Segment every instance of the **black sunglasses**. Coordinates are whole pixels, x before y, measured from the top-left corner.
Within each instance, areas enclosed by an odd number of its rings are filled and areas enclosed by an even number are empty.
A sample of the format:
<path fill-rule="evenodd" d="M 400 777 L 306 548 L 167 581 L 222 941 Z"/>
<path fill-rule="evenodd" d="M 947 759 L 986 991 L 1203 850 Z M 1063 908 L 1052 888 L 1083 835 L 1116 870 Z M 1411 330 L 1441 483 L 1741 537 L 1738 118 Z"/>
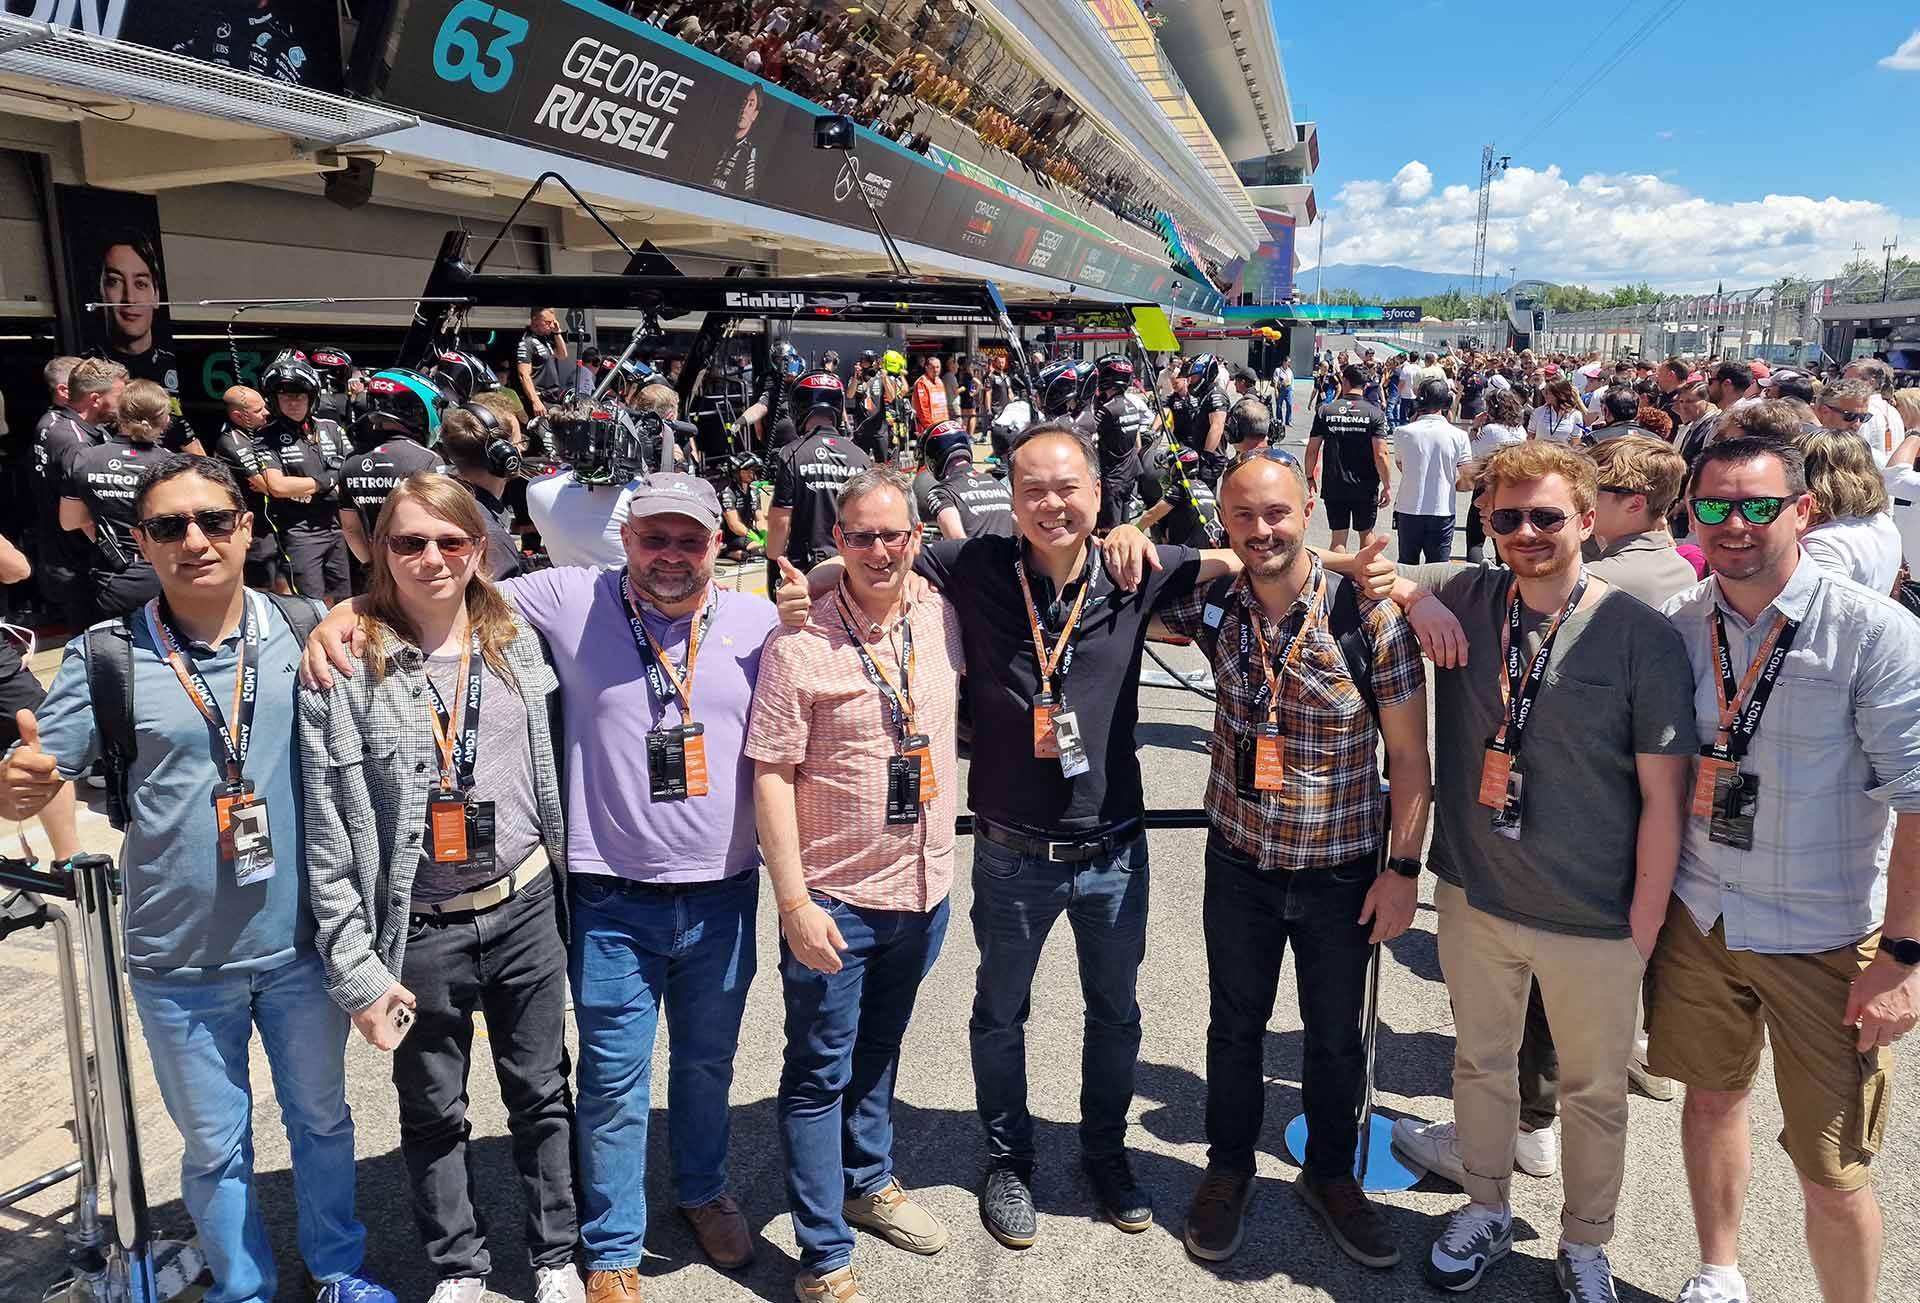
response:
<path fill-rule="evenodd" d="M 1557 533 L 1569 518 L 1567 513 L 1555 508 L 1540 507 L 1528 509 L 1507 508 L 1495 510 L 1487 514 L 1486 521 L 1488 529 L 1501 536 L 1515 532 L 1524 520 L 1530 523 L 1537 532 L 1548 534 Z"/>
<path fill-rule="evenodd" d="M 1874 412 L 1845 412 L 1826 404 L 1821 405 L 1832 412 L 1843 420 L 1850 424 L 1859 424 L 1864 423 L 1872 419 Z"/>
<path fill-rule="evenodd" d="M 1599 492 L 1622 496 L 1630 496 L 1647 493 L 1646 489 L 1620 485 L 1601 484 L 1597 486 Z"/>
<path fill-rule="evenodd" d="M 1737 499 L 1706 497 L 1695 497 L 1690 500 L 1689 507 L 1694 519 L 1704 525 L 1718 525 L 1724 523 L 1736 508 L 1749 524 L 1764 526 L 1774 522 L 1783 508 L 1804 494 L 1796 493 L 1783 496 L 1766 496 Z"/>
<path fill-rule="evenodd" d="M 205 510 L 191 513 L 174 513 L 152 516 L 136 522 L 136 526 L 153 542 L 164 544 L 179 543 L 185 539 L 190 524 L 196 525 L 209 540 L 223 540 L 233 536 L 242 512 L 236 508 Z"/>
<path fill-rule="evenodd" d="M 457 536 L 442 538 L 430 538 L 414 535 L 392 535 L 386 539 L 388 549 L 401 556 L 414 557 L 423 555 L 429 543 L 436 546 L 441 556 L 448 558 L 464 557 L 474 549 L 477 540 L 469 536 Z"/>

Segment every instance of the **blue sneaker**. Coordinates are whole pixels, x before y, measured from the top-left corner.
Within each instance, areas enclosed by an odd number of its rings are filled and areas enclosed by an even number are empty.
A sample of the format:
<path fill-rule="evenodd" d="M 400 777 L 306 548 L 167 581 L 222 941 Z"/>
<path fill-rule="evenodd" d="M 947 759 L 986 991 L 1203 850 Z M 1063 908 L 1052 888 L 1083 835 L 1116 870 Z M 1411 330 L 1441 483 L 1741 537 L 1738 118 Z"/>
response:
<path fill-rule="evenodd" d="M 1430 1282 L 1449 1291 L 1464 1292 L 1476 1286 L 1489 1266 L 1509 1253 L 1512 1247 L 1511 1215 L 1508 1211 L 1470 1202 L 1450 1216 L 1444 1230 L 1432 1245 L 1426 1275 Z"/>
<path fill-rule="evenodd" d="M 384 1286 L 358 1275 L 349 1274 L 334 1281 L 316 1285 L 315 1303 L 397 1303 L 396 1296 Z"/>

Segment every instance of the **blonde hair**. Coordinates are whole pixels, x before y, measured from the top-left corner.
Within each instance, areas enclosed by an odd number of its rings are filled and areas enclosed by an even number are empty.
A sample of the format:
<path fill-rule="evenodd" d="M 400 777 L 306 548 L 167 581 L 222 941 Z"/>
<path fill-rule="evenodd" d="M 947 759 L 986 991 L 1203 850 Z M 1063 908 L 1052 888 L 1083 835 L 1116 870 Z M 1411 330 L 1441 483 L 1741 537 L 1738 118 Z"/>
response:
<path fill-rule="evenodd" d="M 1795 441 L 1803 456 L 1808 491 L 1814 503 L 1813 523 L 1877 515 L 1889 510 L 1890 503 L 1883 479 L 1865 442 L 1852 432 L 1825 431 L 1804 433 Z"/>
<path fill-rule="evenodd" d="M 128 382 L 122 392 L 116 409 L 116 427 L 122 435 L 144 442 L 157 442 L 170 422 L 173 401 L 166 390 L 156 382 L 141 379 Z"/>
<path fill-rule="evenodd" d="M 1585 456 L 1563 445 L 1543 440 L 1531 440 L 1498 448 L 1475 466 L 1473 477 L 1475 496 L 1496 491 L 1506 485 L 1532 482 L 1557 473 L 1568 483 L 1576 510 L 1582 514 L 1594 510 L 1597 493 L 1597 476 L 1594 463 Z"/>
<path fill-rule="evenodd" d="M 1594 464 L 1598 483 L 1624 488 L 1646 495 L 1648 515 L 1655 520 L 1664 519 L 1678 498 L 1687 472 L 1687 462 L 1674 448 L 1659 440 L 1637 435 L 1629 435 L 1603 441 L 1585 452 Z"/>
<path fill-rule="evenodd" d="M 359 606 L 359 623 L 367 638 L 363 655 L 377 683 L 385 674 L 386 658 L 382 651 L 383 634 L 389 632 L 418 647 L 419 635 L 401 605 L 387 541 L 393 532 L 393 518 L 399 503 L 410 500 L 476 539 L 480 564 L 468 582 L 465 599 L 471 630 L 478 635 L 483 661 L 498 677 L 515 682 L 504 651 L 517 635 L 516 620 L 512 609 L 492 583 L 486 550 L 487 532 L 484 515 L 471 492 L 459 481 L 443 474 L 423 472 L 410 476 L 390 493 L 375 523 L 367 588 Z"/>
<path fill-rule="evenodd" d="M 1920 388 L 1903 388 L 1894 393 L 1891 400 L 1909 434 L 1920 432 Z"/>

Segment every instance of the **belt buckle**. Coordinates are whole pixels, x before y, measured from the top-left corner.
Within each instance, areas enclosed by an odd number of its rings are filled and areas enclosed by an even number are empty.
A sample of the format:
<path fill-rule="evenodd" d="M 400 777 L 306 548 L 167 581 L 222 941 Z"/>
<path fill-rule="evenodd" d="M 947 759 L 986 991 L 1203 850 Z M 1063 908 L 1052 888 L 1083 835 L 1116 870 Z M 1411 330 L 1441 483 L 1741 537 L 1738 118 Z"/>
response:
<path fill-rule="evenodd" d="M 1046 843 L 1048 860 L 1056 862 L 1068 862 L 1066 856 L 1059 853 L 1062 849 L 1071 850 L 1081 843 L 1066 841 L 1050 841 Z"/>

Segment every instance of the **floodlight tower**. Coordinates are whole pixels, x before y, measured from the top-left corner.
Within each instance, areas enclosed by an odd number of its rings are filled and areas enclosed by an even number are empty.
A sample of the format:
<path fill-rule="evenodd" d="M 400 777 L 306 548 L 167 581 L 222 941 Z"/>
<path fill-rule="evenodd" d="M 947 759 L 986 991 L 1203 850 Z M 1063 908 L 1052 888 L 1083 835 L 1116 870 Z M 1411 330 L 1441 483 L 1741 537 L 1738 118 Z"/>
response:
<path fill-rule="evenodd" d="M 1478 299 L 1482 295 L 1485 270 L 1486 249 L 1490 210 L 1491 187 L 1496 174 L 1504 174 L 1512 156 L 1495 154 L 1495 146 L 1490 143 L 1483 147 L 1480 176 L 1473 275 L 1474 296 Z"/>

